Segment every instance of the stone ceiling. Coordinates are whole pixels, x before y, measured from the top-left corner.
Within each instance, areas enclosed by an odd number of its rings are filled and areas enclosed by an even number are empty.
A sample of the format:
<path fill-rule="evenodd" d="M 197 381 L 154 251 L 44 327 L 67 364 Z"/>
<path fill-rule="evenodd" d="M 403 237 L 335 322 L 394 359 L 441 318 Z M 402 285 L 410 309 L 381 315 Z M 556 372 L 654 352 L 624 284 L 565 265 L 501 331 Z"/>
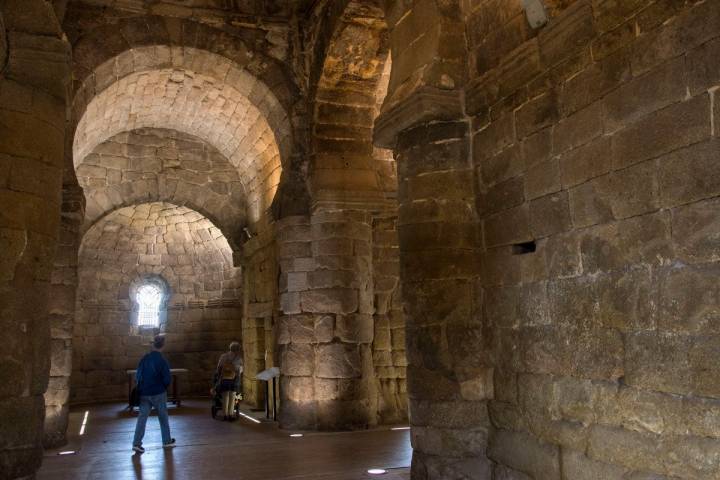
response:
<path fill-rule="evenodd" d="M 97 74 L 92 88 L 101 93 L 93 95 L 78 94 L 75 107 L 79 121 L 74 139 L 73 157 L 76 167 L 100 144 L 117 134 L 141 128 L 166 128 L 193 135 L 212 145 L 227 158 L 236 169 L 247 194 L 248 216 L 251 222 L 257 221 L 273 199 L 281 175 L 281 155 L 290 151 L 290 130 L 287 115 L 267 87 L 246 72 L 233 67 L 230 62 L 207 52 L 181 48 L 145 47 L 129 51 L 109 61 Z M 171 61 L 176 67 L 168 67 Z"/>
<path fill-rule="evenodd" d="M 86 202 L 85 231 L 101 217 L 118 208 L 135 204 L 159 200 L 188 207 L 201 212 L 218 225 L 230 242 L 237 241 L 245 221 L 245 193 L 236 168 L 216 149 L 196 137 L 168 129 L 142 129 L 118 134 L 99 145 L 81 161 L 76 170 L 79 183 L 85 192 Z"/>
<path fill-rule="evenodd" d="M 142 275 L 155 274 L 163 276 L 170 286 L 173 294 L 169 304 L 175 305 L 218 298 L 237 298 L 241 287 L 238 268 L 233 267 L 231 249 L 222 232 L 205 217 L 189 208 L 162 202 L 154 202 L 119 209 L 97 222 L 84 236 L 79 255 L 79 302 L 111 303 L 128 301 L 128 286 Z"/>

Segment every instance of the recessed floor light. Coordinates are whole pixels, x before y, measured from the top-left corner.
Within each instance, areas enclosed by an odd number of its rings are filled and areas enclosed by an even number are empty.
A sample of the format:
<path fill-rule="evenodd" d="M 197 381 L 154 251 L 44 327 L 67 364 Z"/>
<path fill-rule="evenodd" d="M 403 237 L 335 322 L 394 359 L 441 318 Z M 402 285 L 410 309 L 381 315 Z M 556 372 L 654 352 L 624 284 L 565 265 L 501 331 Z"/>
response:
<path fill-rule="evenodd" d="M 379 475 L 387 473 L 388 472 L 384 469 L 380 469 L 374 468 L 375 469 L 370 469 L 366 472 L 372 475 Z"/>
<path fill-rule="evenodd" d="M 303 434 L 299 433 L 293 433 L 295 434 L 291 434 L 288 436 L 293 437 L 303 437 Z"/>
<path fill-rule="evenodd" d="M 395 427 L 390 429 L 394 431 L 397 430 L 408 430 L 411 428 L 408 426 L 404 427 Z"/>
<path fill-rule="evenodd" d="M 64 451 L 58 452 L 58 455 L 71 455 L 76 453 L 76 451 L 72 450 L 74 451 Z"/>
<path fill-rule="evenodd" d="M 238 414 L 249 420 L 255 423 L 261 423 L 260 421 L 248 415 L 241 412 L 237 412 L 240 413 Z"/>
<path fill-rule="evenodd" d="M 89 413 L 89 411 L 85 411 L 85 412 L 82 424 L 80 430 L 79 435 L 84 435 L 85 429 L 87 424 Z"/>

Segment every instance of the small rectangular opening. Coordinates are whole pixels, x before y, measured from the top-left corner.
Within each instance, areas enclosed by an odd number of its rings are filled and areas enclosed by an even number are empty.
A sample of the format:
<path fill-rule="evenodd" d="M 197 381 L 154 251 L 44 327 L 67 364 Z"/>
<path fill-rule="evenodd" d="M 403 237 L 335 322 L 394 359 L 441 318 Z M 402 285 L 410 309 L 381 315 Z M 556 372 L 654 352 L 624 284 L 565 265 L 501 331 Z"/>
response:
<path fill-rule="evenodd" d="M 512 250 L 513 255 L 522 255 L 536 252 L 536 241 L 528 241 L 530 242 L 525 242 L 513 245 Z"/>

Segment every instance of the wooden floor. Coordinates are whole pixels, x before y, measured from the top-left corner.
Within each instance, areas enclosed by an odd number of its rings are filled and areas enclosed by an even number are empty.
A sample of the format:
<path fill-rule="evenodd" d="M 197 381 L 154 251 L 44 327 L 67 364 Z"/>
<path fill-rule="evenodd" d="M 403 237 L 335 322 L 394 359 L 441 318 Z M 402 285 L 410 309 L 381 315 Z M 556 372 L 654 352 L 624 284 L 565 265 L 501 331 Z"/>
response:
<path fill-rule="evenodd" d="M 146 453 L 134 456 L 131 447 L 135 419 L 118 404 L 90 407 L 85 434 L 78 436 L 85 409 L 71 412 L 70 444 L 58 451 L 47 451 L 37 479 L 42 480 L 128 479 L 209 480 L 217 479 L 230 480 L 282 479 L 353 480 L 376 478 L 387 480 L 408 480 L 411 455 L 408 431 L 383 429 L 362 432 L 326 433 L 305 432 L 302 438 L 291 438 L 288 431 L 279 430 L 273 422 L 257 424 L 242 418 L 232 424 L 211 419 L 209 400 L 186 400 L 180 408 L 170 410 L 171 433 L 177 439 L 177 447 L 166 450 L 162 449 L 158 422 L 154 415 L 149 419 L 144 443 Z M 368 468 L 385 468 L 389 473 L 382 475 L 369 475 Z M 74 451 L 76 454 L 58 455 L 59 451 Z M 260 419 L 261 414 L 244 411 Z"/>

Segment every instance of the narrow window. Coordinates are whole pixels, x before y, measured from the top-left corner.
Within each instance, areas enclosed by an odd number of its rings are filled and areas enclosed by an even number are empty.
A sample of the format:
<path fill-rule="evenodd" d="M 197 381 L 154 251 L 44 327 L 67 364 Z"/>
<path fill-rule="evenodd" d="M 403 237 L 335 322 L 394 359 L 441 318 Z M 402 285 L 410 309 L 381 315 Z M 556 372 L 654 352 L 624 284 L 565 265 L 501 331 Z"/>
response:
<path fill-rule="evenodd" d="M 160 308 L 162 297 L 162 292 L 159 286 L 152 284 L 146 284 L 138 288 L 136 298 L 138 305 L 138 326 L 158 327 L 160 323 Z"/>
<path fill-rule="evenodd" d="M 535 241 L 531 241 L 529 242 L 525 242 L 513 245 L 512 250 L 513 255 L 522 255 L 532 253 L 536 251 L 537 246 Z"/>

